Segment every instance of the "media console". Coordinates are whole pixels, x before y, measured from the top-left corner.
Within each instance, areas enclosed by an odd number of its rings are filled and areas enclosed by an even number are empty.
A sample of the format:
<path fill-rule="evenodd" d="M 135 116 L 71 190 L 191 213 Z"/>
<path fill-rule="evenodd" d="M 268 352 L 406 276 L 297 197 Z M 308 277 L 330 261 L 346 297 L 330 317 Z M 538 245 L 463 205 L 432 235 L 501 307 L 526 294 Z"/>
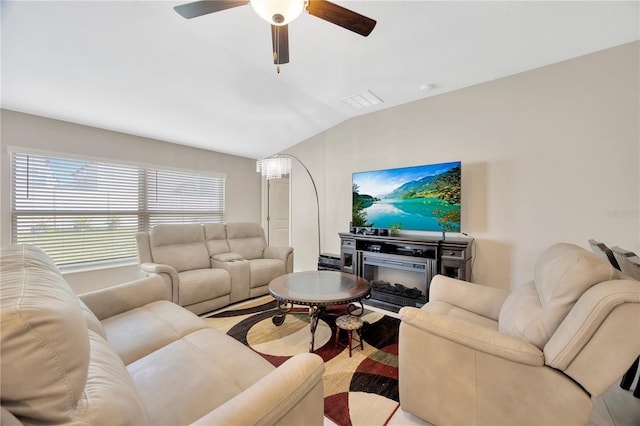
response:
<path fill-rule="evenodd" d="M 372 290 L 372 300 L 391 307 L 412 306 L 422 306 L 428 301 L 429 285 L 434 275 L 440 274 L 468 281 L 471 276 L 471 246 L 474 239 L 463 237 L 445 237 L 447 238 L 424 236 L 385 236 L 344 233 L 339 233 L 341 241 L 340 267 L 343 272 L 351 273 L 369 280 Z"/>

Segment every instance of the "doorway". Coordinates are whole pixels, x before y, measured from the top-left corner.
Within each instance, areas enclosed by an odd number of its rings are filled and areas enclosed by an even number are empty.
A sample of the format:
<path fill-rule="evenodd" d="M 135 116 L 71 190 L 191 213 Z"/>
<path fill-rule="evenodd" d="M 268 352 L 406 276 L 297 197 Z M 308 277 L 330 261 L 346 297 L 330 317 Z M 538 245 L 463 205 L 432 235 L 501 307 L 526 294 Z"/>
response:
<path fill-rule="evenodd" d="M 267 180 L 267 238 L 269 246 L 290 246 L 290 192 L 289 177 Z"/>

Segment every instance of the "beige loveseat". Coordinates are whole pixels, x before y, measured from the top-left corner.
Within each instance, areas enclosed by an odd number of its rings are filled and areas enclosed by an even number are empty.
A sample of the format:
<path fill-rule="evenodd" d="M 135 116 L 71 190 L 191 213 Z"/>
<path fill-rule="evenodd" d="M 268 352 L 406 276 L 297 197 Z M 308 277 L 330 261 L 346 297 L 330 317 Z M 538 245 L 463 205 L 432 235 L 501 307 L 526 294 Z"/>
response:
<path fill-rule="evenodd" d="M 44 425 L 178 425 L 323 424 L 323 360 L 315 354 L 302 354 L 293 357 L 277 368 L 233 338 L 208 327 L 202 319 L 172 302 L 166 282 L 157 275 L 77 297 L 44 252 L 31 246 L 7 246 L 0 253 L 1 351 L 1 423 L 6 426 L 15 424 Z"/>
<path fill-rule="evenodd" d="M 622 275 L 607 262 L 581 247 L 561 243 L 550 247 L 541 254 L 536 263 L 532 281 L 509 292 L 436 275 L 430 284 L 430 301 L 421 308 L 402 308 L 399 341 L 399 381 L 400 403 L 403 409 L 433 424 L 498 425 L 586 425 L 591 409 L 591 397 L 600 395 L 618 380 L 640 353 L 640 282 Z"/>
<path fill-rule="evenodd" d="M 293 249 L 289 247 L 277 247 L 267 246 L 263 229 L 258 223 L 208 223 L 206 224 L 164 224 L 153 226 L 150 232 L 140 232 L 136 235 L 139 264 L 142 272 L 147 275 L 161 275 L 172 288 L 171 300 L 197 314 L 205 313 L 229 304 L 268 293 L 268 284 L 272 279 L 293 271 Z"/>

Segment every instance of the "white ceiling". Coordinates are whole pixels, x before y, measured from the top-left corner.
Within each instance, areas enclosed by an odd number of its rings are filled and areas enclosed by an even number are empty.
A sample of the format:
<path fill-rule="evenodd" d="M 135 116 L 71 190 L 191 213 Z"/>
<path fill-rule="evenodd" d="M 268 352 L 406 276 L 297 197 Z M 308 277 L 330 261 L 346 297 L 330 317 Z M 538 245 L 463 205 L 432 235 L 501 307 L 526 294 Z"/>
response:
<path fill-rule="evenodd" d="M 256 159 L 281 151 L 352 117 L 484 82 L 639 39 L 639 2 L 580 2 L 334 1 L 341 5 L 378 21 L 377 26 L 367 39 L 305 13 L 289 25 L 290 59 L 278 75 L 272 61 L 270 27 L 248 5 L 188 20 L 178 15 L 172 7 L 188 1 L 2 1 L 2 107 L 9 109 Z M 385 102 L 359 112 L 342 102 L 343 98 L 371 90 Z M 426 84 L 435 86 L 431 91 L 421 90 Z"/>

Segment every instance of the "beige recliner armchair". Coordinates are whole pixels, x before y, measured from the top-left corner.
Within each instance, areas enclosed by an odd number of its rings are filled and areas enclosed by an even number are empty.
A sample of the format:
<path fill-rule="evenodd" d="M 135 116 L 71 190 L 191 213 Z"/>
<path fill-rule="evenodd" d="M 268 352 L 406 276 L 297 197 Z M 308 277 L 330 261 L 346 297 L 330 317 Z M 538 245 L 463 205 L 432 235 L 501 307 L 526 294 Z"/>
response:
<path fill-rule="evenodd" d="M 533 281 L 510 292 L 440 276 L 433 277 L 429 302 L 421 308 L 402 307 L 399 343 L 399 383 L 400 401 L 402 409 L 434 424 L 537 425 L 575 425 L 587 423 L 591 410 L 591 397 L 600 395 L 619 379 L 640 352 L 640 282 L 623 275 L 598 256 L 575 245 L 561 243 L 550 247 L 542 253 L 535 266 Z"/>

